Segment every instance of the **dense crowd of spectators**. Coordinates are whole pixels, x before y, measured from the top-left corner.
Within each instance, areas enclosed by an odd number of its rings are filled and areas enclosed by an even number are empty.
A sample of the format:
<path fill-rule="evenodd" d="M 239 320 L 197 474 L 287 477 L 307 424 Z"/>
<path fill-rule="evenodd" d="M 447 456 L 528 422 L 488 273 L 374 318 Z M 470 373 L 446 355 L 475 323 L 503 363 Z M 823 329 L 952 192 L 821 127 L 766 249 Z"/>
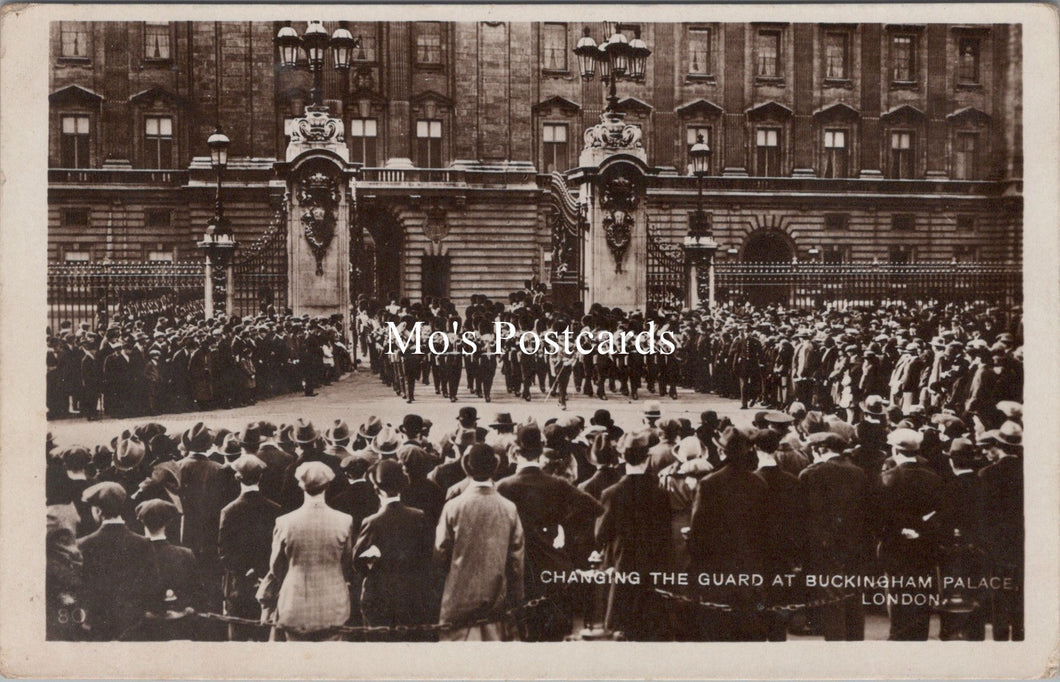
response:
<path fill-rule="evenodd" d="M 302 420 L 285 426 L 255 421 L 237 434 L 200 424 L 175 435 L 153 421 L 91 448 L 49 442 L 47 459 L 49 635 L 54 638 L 521 639 L 538 642 L 581 636 L 575 624 L 602 625 L 605 636 L 645 640 L 782 640 L 791 632 L 834 639 L 862 639 L 865 610 L 887 604 L 891 639 L 924 640 L 937 613 L 942 639 L 998 639 L 1023 639 L 1022 353 L 1019 310 L 950 304 L 809 313 L 776 308 L 674 313 L 680 333 L 709 343 L 700 355 L 679 357 L 683 379 L 759 407 L 740 428 L 708 411 L 698 424 L 668 417 L 657 399 L 647 401 L 642 422 L 617 424 L 604 409 L 588 420 L 564 411 L 544 423 L 516 423 L 502 411 L 485 427 L 469 405 L 435 435 L 429 421 L 408 413 L 396 428 L 352 405 L 354 430 L 341 419 L 322 432 Z M 190 613 L 206 611 L 241 617 L 224 634 Z M 690 583 L 653 584 L 648 575 L 692 575 Z M 342 629 L 361 625 L 392 628 L 369 631 Z"/>
<path fill-rule="evenodd" d="M 75 327 L 65 322 L 47 333 L 47 406 L 49 419 L 79 414 L 91 420 L 101 417 L 128 417 L 249 405 L 262 398 L 297 391 L 312 395 L 317 387 L 330 383 L 352 369 L 352 360 L 344 339 L 341 320 L 269 312 L 247 317 L 221 315 L 206 320 L 200 312 L 178 317 L 169 310 L 141 316 L 130 314 L 117 317 L 103 329 L 93 330 L 88 322 Z"/>

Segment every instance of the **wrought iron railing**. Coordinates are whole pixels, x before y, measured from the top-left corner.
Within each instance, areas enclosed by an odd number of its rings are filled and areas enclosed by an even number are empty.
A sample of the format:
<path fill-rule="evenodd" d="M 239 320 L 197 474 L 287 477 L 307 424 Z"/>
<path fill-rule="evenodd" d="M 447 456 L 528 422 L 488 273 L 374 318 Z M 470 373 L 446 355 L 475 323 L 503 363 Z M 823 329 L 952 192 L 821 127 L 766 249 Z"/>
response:
<path fill-rule="evenodd" d="M 93 328 L 105 328 L 118 317 L 129 315 L 139 318 L 155 315 L 183 315 L 201 310 L 203 303 L 203 264 L 199 261 L 173 262 L 126 262 L 81 264 L 51 264 L 48 268 L 48 324 L 56 331 L 64 320 L 76 326 L 85 321 Z"/>
<path fill-rule="evenodd" d="M 855 306 L 914 300 L 971 301 L 989 301 L 1008 304 L 1022 303 L 1022 269 L 1019 263 L 981 261 L 975 262 L 933 262 L 896 264 L 873 262 L 819 263 L 784 263 L 720 262 L 715 265 L 716 300 L 723 302 L 775 302 L 802 307 L 812 307 L 827 303 Z M 702 299 L 706 298 L 707 283 L 702 278 L 699 283 Z"/>

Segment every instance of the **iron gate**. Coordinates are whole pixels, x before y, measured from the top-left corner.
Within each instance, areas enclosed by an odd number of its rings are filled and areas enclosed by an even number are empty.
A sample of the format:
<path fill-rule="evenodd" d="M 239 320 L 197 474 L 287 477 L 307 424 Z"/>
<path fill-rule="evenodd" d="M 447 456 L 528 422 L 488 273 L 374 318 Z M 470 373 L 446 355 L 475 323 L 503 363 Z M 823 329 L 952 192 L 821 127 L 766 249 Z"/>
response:
<path fill-rule="evenodd" d="M 683 248 L 680 244 L 664 241 L 654 232 L 650 223 L 647 225 L 647 303 L 653 307 L 670 306 L 684 307 L 686 299 L 685 284 L 685 261 Z"/>
<path fill-rule="evenodd" d="M 285 195 L 266 230 L 250 246 L 240 248 L 233 263 L 234 291 L 234 313 L 241 316 L 254 315 L 265 312 L 271 306 L 280 314 L 288 304 L 288 264 L 287 241 L 287 196 Z"/>
<path fill-rule="evenodd" d="M 56 331 L 64 321 L 76 327 L 85 322 L 93 329 L 104 329 L 117 319 L 131 317 L 141 319 L 160 316 L 174 318 L 203 311 L 203 267 L 200 261 L 180 262 L 135 262 L 64 264 L 48 264 L 48 324 Z"/>

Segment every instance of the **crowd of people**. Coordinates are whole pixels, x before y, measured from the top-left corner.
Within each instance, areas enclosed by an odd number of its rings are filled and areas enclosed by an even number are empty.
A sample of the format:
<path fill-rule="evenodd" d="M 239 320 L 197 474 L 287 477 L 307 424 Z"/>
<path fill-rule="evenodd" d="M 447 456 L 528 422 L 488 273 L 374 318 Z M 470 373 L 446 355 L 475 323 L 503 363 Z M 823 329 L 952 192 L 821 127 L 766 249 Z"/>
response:
<path fill-rule="evenodd" d="M 465 378 L 467 394 L 489 399 L 497 371 L 513 396 L 554 395 L 564 409 L 543 424 L 517 423 L 504 411 L 484 426 L 471 405 L 432 436 L 432 423 L 413 413 L 392 425 L 362 411 L 321 431 L 309 423 L 251 423 L 237 434 L 200 424 L 180 434 L 152 421 L 92 447 L 48 442 L 48 637 L 55 639 L 512 639 L 552 641 L 573 637 L 711 641 L 784 640 L 790 633 L 856 640 L 865 637 L 865 611 L 887 605 L 890 639 L 926 640 L 932 615 L 939 614 L 941 639 L 1010 639 L 1023 639 L 1022 318 L 1019 307 L 933 302 L 805 311 L 776 306 L 629 312 L 594 305 L 585 317 L 558 310 L 539 289 L 529 286 L 502 304 L 477 295 L 461 316 L 450 301 L 357 300 L 355 342 L 373 370 L 412 403 L 418 383 L 455 402 Z M 102 334 L 63 326 L 50 340 L 49 366 L 81 378 L 49 385 L 49 409 L 74 405 L 91 418 L 101 392 L 104 411 L 116 416 L 240 403 L 288 389 L 307 392 L 353 368 L 339 322 L 265 313 L 253 318 L 144 318 L 113 323 Z M 678 340 L 676 353 L 649 355 L 489 353 L 494 320 L 510 321 L 518 330 L 669 331 Z M 454 334 L 472 331 L 481 353 L 419 356 L 386 348 L 380 337 L 392 326 L 405 331 L 418 322 Z M 740 400 L 751 425 L 703 413 L 699 424 L 665 415 L 678 386 Z M 570 380 L 574 391 L 599 398 L 648 392 L 642 422 L 618 424 L 601 408 L 587 421 L 566 411 Z M 108 384 L 108 366 L 119 362 L 118 379 Z M 658 584 L 650 575 L 691 576 Z M 239 380 L 249 359 L 253 382 Z"/>
<path fill-rule="evenodd" d="M 618 424 L 601 408 L 588 421 L 565 411 L 541 425 L 500 412 L 486 425 L 472 406 L 459 408 L 455 424 L 436 427 L 416 414 L 406 414 L 396 428 L 371 415 L 352 428 L 341 419 L 322 431 L 302 419 L 290 424 L 252 423 L 236 434 L 199 423 L 180 434 L 149 422 L 94 448 L 48 442 L 47 622 L 49 639 L 132 640 L 556 640 L 597 637 L 651 641 L 782 641 L 791 633 L 845 641 L 865 638 L 865 612 L 886 600 L 892 640 L 927 640 L 933 614 L 939 614 L 941 639 L 976 639 L 1023 639 L 1023 515 L 1022 406 L 1010 400 L 962 417 L 941 406 L 893 405 L 881 395 L 863 399 L 852 421 L 799 406 L 755 413 L 753 425 L 739 428 L 708 410 L 697 423 L 667 416 L 658 401 L 646 402 L 642 422 Z M 661 585 L 651 576 L 674 576 Z"/>
<path fill-rule="evenodd" d="M 172 306 L 140 315 L 131 311 L 94 330 L 90 323 L 61 322 L 57 330 L 47 329 L 47 414 L 50 419 L 82 414 L 88 421 L 105 417 L 121 418 L 250 405 L 263 398 L 298 391 L 308 395 L 352 370 L 353 362 L 345 341 L 341 319 L 292 315 L 289 310 L 279 314 L 272 307 L 256 316 L 220 315 L 206 319 L 201 311 L 184 314 Z"/>
<path fill-rule="evenodd" d="M 357 302 L 356 332 L 362 356 L 368 356 L 371 369 L 411 404 L 418 383 L 455 402 L 464 383 L 468 395 L 491 401 L 495 377 L 500 372 L 506 392 L 529 401 L 535 393 L 556 398 L 565 409 L 569 390 L 606 400 L 609 394 L 639 399 L 642 391 L 676 399 L 678 386 L 740 400 L 742 407 L 760 406 L 783 409 L 796 402 L 831 414 L 838 409 L 851 419 L 866 395 L 879 395 L 904 408 L 918 405 L 963 412 L 991 410 L 1001 400 L 1022 400 L 1022 309 L 977 303 L 921 303 L 852 308 L 835 305 L 811 311 L 774 306 L 719 306 L 713 309 L 649 308 L 647 313 L 593 305 L 585 315 L 558 308 L 529 281 L 524 291 L 512 292 L 505 303 L 475 294 L 461 316 L 449 299 L 432 299 L 415 303 L 393 296 L 386 307 L 364 297 Z M 519 344 L 520 334 L 550 331 L 594 336 L 621 331 L 639 333 L 647 329 L 676 338 L 676 353 L 547 353 L 543 346 L 536 354 L 524 353 Z M 450 338 L 449 348 L 459 347 L 459 337 L 469 334 L 477 351 L 472 354 L 403 352 L 394 335 L 406 341 L 418 324 L 422 339 L 439 330 Z M 495 353 L 495 322 L 509 323 L 517 330 Z"/>

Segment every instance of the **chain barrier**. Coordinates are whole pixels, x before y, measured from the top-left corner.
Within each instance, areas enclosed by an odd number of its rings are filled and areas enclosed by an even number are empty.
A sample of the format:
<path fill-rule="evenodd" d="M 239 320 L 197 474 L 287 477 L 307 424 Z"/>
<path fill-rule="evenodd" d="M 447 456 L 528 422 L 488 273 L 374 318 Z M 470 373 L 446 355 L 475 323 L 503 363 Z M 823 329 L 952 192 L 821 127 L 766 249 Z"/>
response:
<path fill-rule="evenodd" d="M 332 634 L 354 635 L 369 634 L 377 635 L 384 634 L 404 635 L 414 633 L 454 631 L 482 626 L 508 619 L 523 620 L 526 612 L 540 606 L 550 600 L 545 595 L 530 600 L 520 606 L 511 609 L 503 613 L 462 623 L 449 623 L 382 626 L 335 626 L 323 631 Z M 263 623 L 258 620 L 207 612 L 207 613 L 194 612 L 194 616 L 213 621 L 244 626 L 265 628 L 280 627 L 270 623 Z"/>
<path fill-rule="evenodd" d="M 667 600 L 693 604 L 700 607 L 718 611 L 727 612 L 739 611 L 747 609 L 727 604 L 718 603 L 678 594 L 659 588 L 653 590 Z M 796 603 L 763 607 L 756 610 L 772 612 L 785 612 L 816 608 L 841 602 L 853 595 L 844 593 L 837 596 L 831 596 L 802 603 Z"/>

